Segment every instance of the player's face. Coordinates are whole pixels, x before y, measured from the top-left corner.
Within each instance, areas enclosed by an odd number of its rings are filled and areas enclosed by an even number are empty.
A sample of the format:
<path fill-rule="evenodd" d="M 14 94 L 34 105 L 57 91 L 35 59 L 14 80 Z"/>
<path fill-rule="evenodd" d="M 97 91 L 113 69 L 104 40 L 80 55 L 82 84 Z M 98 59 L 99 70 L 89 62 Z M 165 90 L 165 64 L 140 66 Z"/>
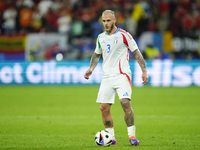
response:
<path fill-rule="evenodd" d="M 110 33 L 113 29 L 115 25 L 116 20 L 114 16 L 111 14 L 103 14 L 102 17 L 102 21 L 104 29 L 107 33 Z"/>

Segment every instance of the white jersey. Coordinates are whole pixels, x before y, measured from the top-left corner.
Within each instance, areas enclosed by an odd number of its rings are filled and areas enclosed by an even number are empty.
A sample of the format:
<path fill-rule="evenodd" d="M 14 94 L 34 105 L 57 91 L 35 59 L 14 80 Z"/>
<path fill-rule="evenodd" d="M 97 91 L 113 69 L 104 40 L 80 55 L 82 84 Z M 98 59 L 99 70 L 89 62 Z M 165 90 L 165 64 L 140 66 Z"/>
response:
<path fill-rule="evenodd" d="M 121 74 L 122 74 L 126 75 L 129 79 L 130 81 L 131 73 L 131 72 L 129 64 L 129 50 L 133 52 L 134 51 L 137 49 L 138 49 L 138 47 L 135 41 L 129 33 L 119 28 L 111 35 L 108 35 L 107 32 L 102 32 L 104 33 L 99 34 L 96 44 L 96 46 L 95 53 L 100 54 L 102 54 L 103 60 L 102 69 L 103 67 L 103 77 L 108 77 L 115 76 Z"/>

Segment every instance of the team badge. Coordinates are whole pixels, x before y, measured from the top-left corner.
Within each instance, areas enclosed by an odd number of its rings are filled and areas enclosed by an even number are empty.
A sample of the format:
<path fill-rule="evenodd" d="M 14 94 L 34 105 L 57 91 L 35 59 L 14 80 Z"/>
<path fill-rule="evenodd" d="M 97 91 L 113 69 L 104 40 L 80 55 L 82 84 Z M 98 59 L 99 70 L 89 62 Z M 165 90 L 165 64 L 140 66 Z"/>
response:
<path fill-rule="evenodd" d="M 114 43 L 117 44 L 118 40 L 114 40 Z"/>
<path fill-rule="evenodd" d="M 118 37 L 114 37 L 114 44 L 117 44 L 118 42 Z"/>

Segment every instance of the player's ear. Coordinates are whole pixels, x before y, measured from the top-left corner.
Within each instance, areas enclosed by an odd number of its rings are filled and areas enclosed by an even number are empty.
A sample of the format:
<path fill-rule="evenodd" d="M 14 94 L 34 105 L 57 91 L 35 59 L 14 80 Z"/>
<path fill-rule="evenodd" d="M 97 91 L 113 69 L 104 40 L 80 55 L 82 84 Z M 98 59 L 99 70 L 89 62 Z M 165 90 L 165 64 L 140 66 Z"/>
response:
<path fill-rule="evenodd" d="M 114 23 L 116 23 L 116 18 L 114 18 Z"/>

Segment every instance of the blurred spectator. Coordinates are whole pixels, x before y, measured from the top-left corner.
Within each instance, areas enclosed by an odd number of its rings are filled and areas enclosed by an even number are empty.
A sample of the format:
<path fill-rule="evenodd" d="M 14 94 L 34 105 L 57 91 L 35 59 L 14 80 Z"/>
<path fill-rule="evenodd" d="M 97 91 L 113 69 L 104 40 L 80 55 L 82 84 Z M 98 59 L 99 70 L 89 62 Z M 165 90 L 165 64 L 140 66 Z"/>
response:
<path fill-rule="evenodd" d="M 194 30 L 195 24 L 195 19 L 192 15 L 190 11 L 189 14 L 188 12 L 182 20 L 182 27 L 184 32 L 188 33 Z"/>
<path fill-rule="evenodd" d="M 36 6 L 33 11 L 32 20 L 31 26 L 33 30 L 33 32 L 39 32 L 41 30 L 42 26 L 42 16 L 39 11 L 38 7 Z"/>
<path fill-rule="evenodd" d="M 169 5 L 168 0 L 160 0 L 158 3 L 159 9 L 159 13 L 162 14 L 160 15 L 165 14 L 169 12 Z"/>
<path fill-rule="evenodd" d="M 84 30 L 84 26 L 83 22 L 76 18 L 74 18 L 74 19 L 71 26 L 71 32 L 70 32 L 72 37 L 75 37 L 83 35 Z"/>
<path fill-rule="evenodd" d="M 127 32 L 128 32 L 133 36 L 137 35 L 136 34 L 137 25 L 134 19 L 132 19 L 130 12 L 125 12 L 125 19 L 124 28 L 126 28 Z"/>
<path fill-rule="evenodd" d="M 58 32 L 64 34 L 70 33 L 69 32 L 71 28 L 71 24 L 72 20 L 70 15 L 69 12 L 65 11 L 66 10 L 62 10 L 59 12 L 59 16 L 57 20 L 58 28 Z"/>
<path fill-rule="evenodd" d="M 145 50 L 145 57 L 149 60 L 151 60 L 161 58 L 160 52 L 159 52 L 158 48 L 152 45 L 148 45 L 146 49 Z"/>
<path fill-rule="evenodd" d="M 35 7 L 34 6 L 34 1 L 32 0 L 17 0 L 16 6 L 18 7 L 25 6 L 31 8 Z"/>
<path fill-rule="evenodd" d="M 11 6 L 7 6 L 9 7 L 3 12 L 3 16 L 4 22 L 2 25 L 2 26 L 4 29 L 5 34 L 9 34 L 9 35 L 14 33 L 15 32 L 16 22 L 17 12 L 15 8 L 14 9 L 14 5 L 9 5 Z"/>
<path fill-rule="evenodd" d="M 135 4 L 134 4 L 132 13 L 132 17 L 137 27 L 137 31 L 136 36 L 140 36 L 142 32 L 147 31 L 148 21 L 148 16 L 145 11 L 146 10 L 144 9 L 149 7 L 145 5 L 144 4 L 142 0 L 139 0 L 139 2 Z"/>
<path fill-rule="evenodd" d="M 55 5 L 54 4 L 51 0 L 42 0 L 38 3 L 38 7 L 42 16 L 46 14 L 51 6 Z"/>
<path fill-rule="evenodd" d="M 168 12 L 165 12 L 161 13 L 158 19 L 158 30 L 160 33 L 164 33 L 167 29 L 168 30 L 169 23 Z"/>
<path fill-rule="evenodd" d="M 98 35 L 102 32 L 103 32 L 103 27 L 100 21 L 101 20 L 97 18 L 96 20 L 91 23 L 91 28 L 90 26 L 91 30 L 91 34 L 92 32 L 91 36 L 95 38 L 97 38 Z"/>
<path fill-rule="evenodd" d="M 133 5 L 132 17 L 136 23 L 143 17 L 144 19 L 146 16 L 145 12 L 141 4 L 139 3 L 137 3 Z"/>
<path fill-rule="evenodd" d="M 57 25 L 58 17 L 58 13 L 53 11 L 52 8 L 49 8 L 49 10 L 47 12 L 43 17 L 43 25 L 47 32 L 57 32 L 58 30 L 58 23 Z M 65 25 L 67 26 L 66 23 Z"/>
<path fill-rule="evenodd" d="M 140 3 L 145 13 L 145 14 L 148 18 L 152 16 L 151 9 L 150 11 L 150 6 L 148 2 L 148 0 L 140 0 Z"/>
<path fill-rule="evenodd" d="M 63 1 L 65 0 L 54 0 L 53 3 L 53 5 L 49 8 L 53 9 L 51 10 L 57 13 L 59 12 L 60 8 L 66 5 L 68 5 L 68 0 Z"/>
<path fill-rule="evenodd" d="M 33 10 L 30 8 L 26 6 L 22 6 L 19 11 L 19 20 L 20 30 L 23 29 L 23 30 L 27 30 L 29 32 L 33 31 L 32 30 L 31 26 L 32 20 Z"/>
<path fill-rule="evenodd" d="M 79 20 L 83 21 L 84 27 L 84 34 L 88 36 L 92 35 L 91 34 L 91 27 L 90 29 L 91 25 L 91 24 L 95 16 L 95 13 L 93 9 L 89 8 L 83 8 L 80 12 L 79 16 Z"/>

